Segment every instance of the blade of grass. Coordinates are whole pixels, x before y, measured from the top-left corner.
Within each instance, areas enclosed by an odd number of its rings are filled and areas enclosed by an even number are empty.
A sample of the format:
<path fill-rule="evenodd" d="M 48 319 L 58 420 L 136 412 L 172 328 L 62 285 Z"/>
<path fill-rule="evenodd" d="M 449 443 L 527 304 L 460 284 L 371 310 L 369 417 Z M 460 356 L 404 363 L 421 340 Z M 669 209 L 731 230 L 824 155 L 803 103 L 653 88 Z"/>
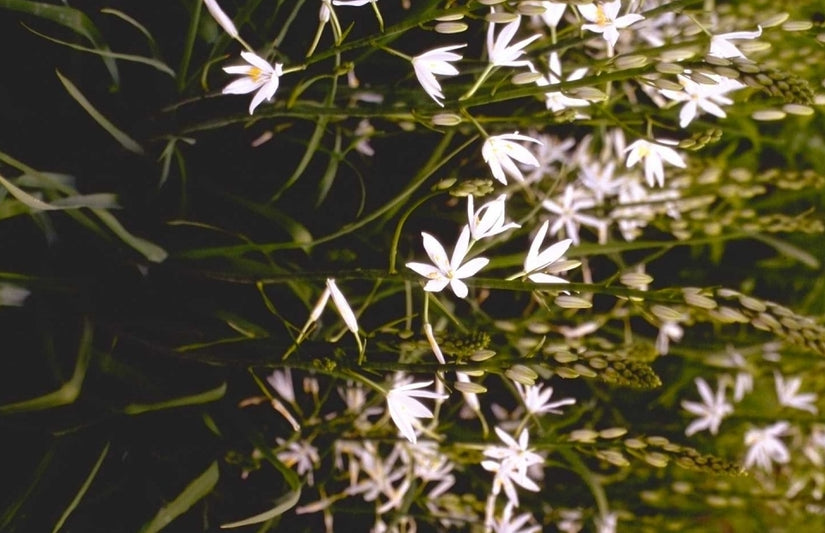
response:
<path fill-rule="evenodd" d="M 29 31 L 47 40 L 76 50 L 111 58 L 134 62 L 148 65 L 174 78 L 176 73 L 167 65 L 161 61 L 153 58 L 129 54 L 113 52 L 107 49 L 101 50 L 72 43 L 55 38 L 39 32 L 24 24 L 23 26 Z"/>
<path fill-rule="evenodd" d="M 92 354 L 92 346 L 93 328 L 90 321 L 86 319 L 81 337 L 76 365 L 71 378 L 57 390 L 39 397 L 3 405 L 0 405 L 0 415 L 42 410 L 72 404 L 80 394 L 81 389 Z"/>
<path fill-rule="evenodd" d="M 56 73 L 61 82 L 69 93 L 93 119 L 111 135 L 126 149 L 140 155 L 144 154 L 144 149 L 134 140 L 115 126 L 92 105 L 72 82 L 62 75 L 58 69 Z"/>
<path fill-rule="evenodd" d="M 110 213 L 103 209 L 93 209 L 92 212 L 116 235 L 128 245 L 143 255 L 150 261 L 157 263 L 163 262 L 167 258 L 168 254 L 163 248 L 149 241 L 135 236 L 128 232 L 116 218 Z"/>
<path fill-rule="evenodd" d="M 154 56 L 159 56 L 157 44 L 154 38 L 147 28 L 130 16 L 123 12 L 112 8 L 103 8 L 100 13 L 109 14 L 115 16 L 126 22 L 134 27 L 146 37 L 148 45 Z"/>
<path fill-rule="evenodd" d="M 129 404 L 123 408 L 123 413 L 129 415 L 136 415 L 148 412 L 154 411 L 201 404 L 213 402 L 223 398 L 227 389 L 226 382 L 217 387 L 197 394 L 180 397 L 165 401 L 151 404 Z"/>
<path fill-rule="evenodd" d="M 162 530 L 174 520 L 189 510 L 192 506 L 211 492 L 219 480 L 219 469 L 216 460 L 201 474 L 190 483 L 173 501 L 161 508 L 152 520 L 141 529 L 141 533 L 155 533 Z"/>
<path fill-rule="evenodd" d="M 295 506 L 299 500 L 301 495 L 301 490 L 297 489 L 289 492 L 277 500 L 276 505 L 272 508 L 264 512 L 242 520 L 221 525 L 221 529 L 228 529 L 246 526 L 261 523 L 276 517 Z"/>
<path fill-rule="evenodd" d="M 52 533 L 56 533 L 61 529 L 65 522 L 74 510 L 79 504 L 85 494 L 96 476 L 99 469 L 108 453 L 110 443 L 107 442 L 100 454 L 91 471 L 77 493 L 53 528 Z"/>
<path fill-rule="evenodd" d="M 0 0 L 0 8 L 12 10 L 25 13 L 48 20 L 68 28 L 85 37 L 97 48 L 101 50 L 108 50 L 100 32 L 91 20 L 82 12 L 71 7 L 46 4 L 29 0 Z M 119 76 L 117 66 L 113 58 L 103 56 L 103 61 L 115 85 L 119 85 Z"/>

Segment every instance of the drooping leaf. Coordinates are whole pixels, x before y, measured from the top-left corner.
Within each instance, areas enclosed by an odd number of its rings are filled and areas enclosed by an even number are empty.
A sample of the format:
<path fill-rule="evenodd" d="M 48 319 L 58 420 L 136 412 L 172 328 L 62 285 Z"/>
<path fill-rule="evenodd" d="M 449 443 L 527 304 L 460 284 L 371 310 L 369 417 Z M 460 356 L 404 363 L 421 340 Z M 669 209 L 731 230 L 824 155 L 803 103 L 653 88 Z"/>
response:
<path fill-rule="evenodd" d="M 29 0 L 0 0 L 0 8 L 12 10 L 25 13 L 48 20 L 66 27 L 88 39 L 97 49 L 105 51 L 109 50 L 100 32 L 91 20 L 81 11 L 71 7 L 48 4 Z M 113 58 L 104 56 L 103 61 L 115 84 L 119 85 L 119 76 L 117 66 Z"/>
<path fill-rule="evenodd" d="M 226 383 L 222 383 L 220 386 L 197 394 L 180 397 L 156 403 L 148 404 L 130 404 L 124 407 L 123 412 L 129 415 L 135 415 L 153 411 L 203 404 L 219 400 L 225 395 L 227 388 Z"/>
<path fill-rule="evenodd" d="M 274 507 L 264 512 L 242 520 L 221 525 L 221 529 L 227 529 L 241 527 L 261 523 L 276 517 L 295 506 L 299 500 L 301 495 L 301 490 L 297 489 L 287 493 L 277 501 Z"/>
<path fill-rule="evenodd" d="M 216 460 L 201 474 L 196 478 L 171 502 L 160 509 L 153 519 L 141 528 L 141 533 L 155 533 L 162 530 L 173 521 L 187 511 L 196 503 L 211 492 L 219 480 L 219 469 Z"/>
<path fill-rule="evenodd" d="M 69 93 L 93 119 L 111 135 L 126 149 L 132 152 L 143 155 L 144 151 L 142 146 L 125 133 L 119 129 L 97 110 L 80 91 L 73 83 L 56 70 L 56 73 L 61 82 Z"/>

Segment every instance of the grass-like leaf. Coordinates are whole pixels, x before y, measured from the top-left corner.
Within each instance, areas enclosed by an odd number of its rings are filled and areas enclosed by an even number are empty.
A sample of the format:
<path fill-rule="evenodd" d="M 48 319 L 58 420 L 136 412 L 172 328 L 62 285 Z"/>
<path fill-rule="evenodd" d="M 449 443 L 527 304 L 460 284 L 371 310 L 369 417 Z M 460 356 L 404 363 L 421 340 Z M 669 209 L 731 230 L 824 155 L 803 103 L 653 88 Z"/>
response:
<path fill-rule="evenodd" d="M 227 388 L 226 383 L 222 383 L 220 386 L 197 394 L 180 397 L 161 402 L 149 404 L 130 404 L 124 407 L 123 412 L 129 415 L 135 415 L 153 411 L 203 404 L 219 400 L 225 395 Z"/>
<path fill-rule="evenodd" d="M 140 533 L 155 533 L 163 529 L 174 520 L 188 510 L 196 503 L 211 492 L 219 479 L 219 469 L 216 460 L 201 474 L 190 483 L 175 499 L 165 506 L 160 509 L 153 519 L 142 528 Z"/>
<path fill-rule="evenodd" d="M 127 244 L 142 254 L 150 261 L 157 263 L 163 262 L 169 254 L 164 249 L 157 245 L 144 239 L 135 236 L 128 232 L 116 218 L 110 213 L 103 209 L 93 209 L 93 213 L 116 235 Z"/>
<path fill-rule="evenodd" d="M 92 353 L 92 347 L 93 327 L 87 319 L 84 324 L 84 329 L 81 337 L 77 360 L 72 377 L 58 389 L 42 396 L 0 406 L 0 415 L 36 411 L 72 404 L 79 396 Z"/>
<path fill-rule="evenodd" d="M 28 0 L 0 0 L 0 8 L 22 12 L 54 22 L 68 28 L 85 37 L 98 49 L 104 51 L 109 49 L 105 43 L 100 32 L 91 20 L 82 12 L 72 7 L 47 4 Z M 119 76 L 117 66 L 113 58 L 103 56 L 103 61 L 115 84 L 119 84 Z"/>
<path fill-rule="evenodd" d="M 227 529 L 241 527 L 261 523 L 276 517 L 282 514 L 297 504 L 300 498 L 301 492 L 299 488 L 286 494 L 277 501 L 274 507 L 264 512 L 242 520 L 221 525 L 221 529 Z"/>
<path fill-rule="evenodd" d="M 94 54 L 104 57 L 145 64 L 154 68 L 174 78 L 176 73 L 167 65 L 161 61 L 153 58 L 136 55 L 113 52 L 107 49 L 101 49 L 91 48 L 61 40 L 47 35 L 37 31 L 25 25 L 28 30 L 42 38 L 61 45 L 69 47 L 76 50 Z"/>
<path fill-rule="evenodd" d="M 141 145 L 119 129 L 97 110 L 71 81 L 56 70 L 56 73 L 61 82 L 69 93 L 84 109 L 95 121 L 109 133 L 126 149 L 132 152 L 143 155 L 144 151 Z"/>
<path fill-rule="evenodd" d="M 91 471 L 77 493 L 53 528 L 52 533 L 57 533 L 62 527 L 70 515 L 78 505 L 87 491 L 94 479 L 108 452 L 110 444 L 107 442 L 100 454 Z"/>

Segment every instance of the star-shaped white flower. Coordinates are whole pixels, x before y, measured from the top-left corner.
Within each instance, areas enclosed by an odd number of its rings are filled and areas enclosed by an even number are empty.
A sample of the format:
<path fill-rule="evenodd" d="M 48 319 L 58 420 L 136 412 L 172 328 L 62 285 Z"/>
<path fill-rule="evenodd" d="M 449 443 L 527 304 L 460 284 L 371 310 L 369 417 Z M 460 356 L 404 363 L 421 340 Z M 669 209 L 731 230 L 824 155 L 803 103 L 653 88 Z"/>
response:
<path fill-rule="evenodd" d="M 495 472 L 492 494 L 497 495 L 503 487 L 510 502 L 517 506 L 518 498 L 514 483 L 530 491 L 537 492 L 541 489 L 528 475 L 528 468 L 534 465 L 542 464 L 544 460 L 542 456 L 528 448 L 529 442 L 529 434 L 526 428 L 521 431 L 518 441 L 497 426 L 494 431 L 506 446 L 488 446 L 483 452 L 484 456 L 491 458 L 480 463 L 485 470 Z"/>
<path fill-rule="evenodd" d="M 462 264 L 469 249 L 470 229 L 466 226 L 462 230 L 451 257 L 448 262 L 446 251 L 436 238 L 429 234 L 422 232 L 424 247 L 433 264 L 410 262 L 406 266 L 429 280 L 424 288 L 425 291 L 438 292 L 442 290 L 449 284 L 456 296 L 463 298 L 468 295 L 468 286 L 461 280 L 472 276 L 488 264 L 490 259 L 479 257 Z"/>
<path fill-rule="evenodd" d="M 690 436 L 695 433 L 707 429 L 711 434 L 717 435 L 722 419 L 733 412 L 733 406 L 725 400 L 725 387 L 723 383 L 718 383 L 718 389 L 715 396 L 707 383 L 703 378 L 696 378 L 695 383 L 704 403 L 688 401 L 682 401 L 681 404 L 683 408 L 699 417 L 688 426 L 685 432 L 686 436 Z"/>
<path fill-rule="evenodd" d="M 768 472 L 772 471 L 772 462 L 783 464 L 790 462 L 790 455 L 788 449 L 779 437 L 785 435 L 790 427 L 788 421 L 781 421 L 765 428 L 748 430 L 745 435 L 744 441 L 749 448 L 746 454 L 744 465 L 746 469 L 756 465 Z"/>
<path fill-rule="evenodd" d="M 521 17 L 507 24 L 496 37 L 495 34 L 494 23 L 489 23 L 487 35 L 487 49 L 489 62 L 493 65 L 498 67 L 505 66 L 515 67 L 526 66 L 532 71 L 535 69 L 529 60 L 521 60 L 517 59 L 524 53 L 524 48 L 531 43 L 542 36 L 539 34 L 535 34 L 514 44 L 511 45 L 510 42 L 518 31 Z"/>
<path fill-rule="evenodd" d="M 250 104 L 249 111 L 250 115 L 254 113 L 255 108 L 264 100 L 271 101 L 279 86 L 279 79 L 283 72 L 283 63 L 277 63 L 271 65 L 259 56 L 251 52 L 241 52 L 242 57 L 249 65 L 223 67 L 224 71 L 230 74 L 239 74 L 243 77 L 232 82 L 223 89 L 223 94 L 245 94 L 257 91 Z"/>
<path fill-rule="evenodd" d="M 552 267 L 566 252 L 572 243 L 572 239 L 565 239 L 554 244 L 543 251 L 539 252 L 548 231 L 549 221 L 545 221 L 540 228 L 533 241 L 524 262 L 524 268 L 523 273 L 527 275 L 530 280 L 539 283 L 568 283 L 564 279 L 545 272 L 549 270 L 554 273 L 562 272 L 578 266 L 577 262 L 560 262 L 557 269 Z"/>
<path fill-rule="evenodd" d="M 514 133 L 487 137 L 482 148 L 482 155 L 484 160 L 490 167 L 494 177 L 503 184 L 507 185 L 506 174 L 523 182 L 524 177 L 521 171 L 516 165 L 513 160 L 528 166 L 539 167 L 540 163 L 536 158 L 527 148 L 515 141 L 531 142 L 541 144 L 541 142 L 531 137 Z"/>
<path fill-rule="evenodd" d="M 486 203 L 477 210 L 474 210 L 474 198 L 472 194 L 467 196 L 468 200 L 467 206 L 468 222 L 472 239 L 477 241 L 483 238 L 493 236 L 514 228 L 518 228 L 521 226 L 512 222 L 505 225 L 505 208 L 506 194 L 502 194 L 494 200 Z"/>
<path fill-rule="evenodd" d="M 557 112 L 572 107 L 585 107 L 590 105 L 589 101 L 583 99 L 566 96 L 562 91 L 552 91 L 545 94 L 545 101 L 547 109 Z M 547 78 L 541 77 L 535 83 L 540 86 L 544 86 L 561 83 L 561 64 L 557 53 L 554 50 L 549 57 L 549 73 Z M 567 79 L 567 81 L 572 81 L 580 79 L 584 76 L 587 70 L 586 68 L 578 68 Z"/>
<path fill-rule="evenodd" d="M 643 15 L 635 14 L 629 14 L 616 18 L 621 8 L 621 0 L 614 0 L 606 2 L 598 2 L 589 4 L 579 5 L 577 7 L 582 17 L 592 23 L 582 25 L 582 28 L 597 33 L 601 33 L 603 37 L 612 48 L 620 37 L 618 30 L 628 27 L 634 23 L 644 19 Z"/>
<path fill-rule="evenodd" d="M 787 382 L 780 372 L 774 371 L 775 387 L 778 401 L 781 406 L 789 407 L 807 411 L 813 414 L 817 414 L 818 410 L 814 403 L 817 399 L 817 395 L 813 393 L 798 394 L 801 386 L 801 377 L 788 378 Z"/>
<path fill-rule="evenodd" d="M 421 389 L 431 385 L 432 381 L 402 384 L 394 387 L 387 393 L 386 398 L 389 413 L 393 421 L 402 435 L 415 445 L 417 438 L 415 425 L 419 424 L 418 419 L 434 417 L 432 411 L 415 398 L 447 399 L 446 395 Z"/>
<path fill-rule="evenodd" d="M 527 386 L 517 382 L 513 382 L 515 387 L 521 397 L 526 409 L 530 414 L 537 415 L 541 415 L 546 413 L 559 414 L 563 412 L 557 408 L 564 406 L 575 404 L 576 400 L 573 398 L 565 398 L 551 402 L 551 398 L 553 394 L 553 387 L 547 387 L 545 389 L 543 384 L 538 384 L 531 386 Z"/>
<path fill-rule="evenodd" d="M 761 26 L 758 26 L 758 30 L 750 32 L 746 31 L 731 32 L 712 36 L 710 44 L 709 55 L 722 58 L 736 58 L 734 57 L 745 58 L 744 54 L 729 40 L 751 39 L 755 39 L 761 36 L 762 32 Z"/>
<path fill-rule="evenodd" d="M 467 46 L 465 44 L 454 45 L 438 48 L 425 52 L 411 59 L 417 79 L 427 93 L 438 105 L 443 107 L 443 103 L 438 99 L 443 99 L 444 95 L 441 91 L 441 86 L 434 75 L 455 75 L 459 74 L 458 69 L 449 62 L 454 61 L 462 60 L 462 56 L 451 51 Z"/>
<path fill-rule="evenodd" d="M 680 126 L 684 129 L 699 114 L 700 110 L 722 118 L 726 117 L 726 112 L 719 106 L 733 104 L 732 100 L 725 96 L 728 92 L 746 87 L 736 80 L 713 74 L 704 74 L 716 82 L 715 84 L 700 84 L 682 75 L 677 76 L 679 83 L 683 86 L 683 91 L 675 91 L 667 89 L 660 90 L 661 94 L 668 98 L 677 102 L 686 102 L 680 111 Z"/>
<path fill-rule="evenodd" d="M 686 164 L 680 155 L 672 148 L 665 145 L 673 142 L 666 140 L 657 140 L 655 144 L 643 139 L 638 139 L 624 150 L 628 153 L 626 165 L 629 169 L 643 159 L 645 176 L 648 185 L 652 187 L 657 183 L 660 187 L 664 187 L 664 171 L 663 160 L 679 168 L 685 168 Z"/>

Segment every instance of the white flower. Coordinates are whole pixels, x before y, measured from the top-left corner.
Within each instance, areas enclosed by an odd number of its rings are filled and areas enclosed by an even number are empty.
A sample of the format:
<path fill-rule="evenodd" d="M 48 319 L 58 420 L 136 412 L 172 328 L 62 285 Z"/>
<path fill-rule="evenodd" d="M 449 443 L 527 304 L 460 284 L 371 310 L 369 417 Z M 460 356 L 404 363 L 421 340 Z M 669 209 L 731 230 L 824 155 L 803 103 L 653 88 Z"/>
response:
<path fill-rule="evenodd" d="M 817 395 L 813 393 L 798 394 L 801 384 L 801 378 L 797 377 L 790 378 L 786 381 L 779 372 L 774 371 L 775 385 L 776 392 L 779 403 L 782 406 L 808 411 L 813 414 L 817 414 L 818 408 L 812 403 L 817 401 Z"/>
<path fill-rule="evenodd" d="M 603 37 L 611 47 L 614 46 L 619 37 L 619 29 L 625 28 L 645 18 L 641 15 L 637 14 L 629 14 L 616 18 L 621 7 L 621 0 L 615 0 L 606 2 L 599 2 L 577 6 L 581 16 L 592 23 L 590 24 L 584 24 L 581 28 L 597 33 L 601 33 Z"/>
<path fill-rule="evenodd" d="M 731 91 L 741 89 L 744 85 L 736 80 L 713 74 L 703 74 L 716 82 L 716 84 L 700 84 L 682 75 L 677 76 L 679 83 L 683 86 L 683 91 L 676 91 L 665 89 L 660 90 L 661 94 L 670 99 L 679 102 L 686 102 L 680 111 L 680 125 L 683 129 L 696 117 L 701 110 L 721 118 L 726 117 L 726 113 L 719 105 L 730 105 L 734 102 L 724 95 Z"/>
<path fill-rule="evenodd" d="M 219 5 L 216 0 L 204 0 L 205 5 L 212 16 L 218 23 L 232 38 L 237 39 L 239 35 L 238 31 L 232 20 L 228 16 Z"/>
<path fill-rule="evenodd" d="M 285 449 L 277 452 L 276 457 L 288 467 L 296 466 L 296 472 L 301 476 L 306 475 L 308 485 L 312 486 L 314 482 L 313 474 L 314 466 L 320 463 L 320 458 L 317 449 L 306 441 L 291 442 L 287 443 L 284 439 L 276 438 L 276 441 L 279 446 L 287 445 Z"/>
<path fill-rule="evenodd" d="M 569 97 L 560 91 L 545 93 L 545 101 L 547 109 L 557 112 L 572 107 L 585 107 L 590 105 L 589 101 L 582 99 Z M 557 53 L 554 50 L 549 57 L 549 73 L 547 78 L 541 77 L 536 81 L 537 85 L 542 86 L 561 83 L 561 64 Z M 567 77 L 567 81 L 574 81 L 582 78 L 587 71 L 586 67 L 577 69 Z"/>
<path fill-rule="evenodd" d="M 440 85 L 435 76 L 436 74 L 441 75 L 455 75 L 459 74 L 459 70 L 448 62 L 461 60 L 462 56 L 451 51 L 467 46 L 465 44 L 460 44 L 434 49 L 419 55 L 412 58 L 413 67 L 417 78 L 427 94 L 439 105 L 443 107 L 443 103 L 439 100 L 444 98 Z"/>
<path fill-rule="evenodd" d="M 567 7 L 567 3 L 560 3 L 553 1 L 542 0 L 544 1 L 532 2 L 528 2 L 531 4 L 540 6 L 544 8 L 544 12 L 540 16 L 544 23 L 551 28 L 556 28 L 561 20 Z"/>
<path fill-rule="evenodd" d="M 755 464 L 770 473 L 773 462 L 784 464 L 790 461 L 790 456 L 787 447 L 778 437 L 785 435 L 790 426 L 787 421 L 781 421 L 762 429 L 752 429 L 747 431 L 744 438 L 745 444 L 749 446 L 744 463 L 745 468 L 749 468 Z"/>
<path fill-rule="evenodd" d="M 666 355 L 669 351 L 670 340 L 678 342 L 683 338 L 684 331 L 677 321 L 665 320 L 660 326 L 655 345 L 656 350 L 659 355 Z"/>
<path fill-rule="evenodd" d="M 542 464 L 544 460 L 542 456 L 528 449 L 529 439 L 529 434 L 526 428 L 522 430 L 518 442 L 497 426 L 495 432 L 507 446 L 489 446 L 483 451 L 483 455 L 493 460 L 484 460 L 480 463 L 484 469 L 495 472 L 492 494 L 497 495 L 503 487 L 510 502 L 517 506 L 518 498 L 514 483 L 530 491 L 538 492 L 540 488 L 533 480 L 528 477 L 528 468 L 534 465 Z"/>
<path fill-rule="evenodd" d="M 724 58 L 735 58 L 733 57 L 745 58 L 744 54 L 729 40 L 748 39 L 754 39 L 760 37 L 762 33 L 762 28 L 758 25 L 758 30 L 753 32 L 743 31 L 726 33 L 712 36 L 710 44 L 710 48 L 709 55 Z"/>
<path fill-rule="evenodd" d="M 529 279 L 537 283 L 567 283 L 567 280 L 547 273 L 539 272 L 548 268 L 559 260 L 566 252 L 572 243 L 572 239 L 565 239 L 554 244 L 540 253 L 539 250 L 547 234 L 549 221 L 545 221 L 534 238 L 524 262 L 524 268 L 523 272 L 528 275 Z M 575 268 L 575 264 L 561 263 L 562 269 L 550 269 L 556 273 Z"/>
<path fill-rule="evenodd" d="M 488 57 L 490 64 L 500 67 L 505 66 L 515 67 L 526 66 L 532 71 L 535 69 L 529 60 L 517 60 L 524 52 L 524 48 L 535 40 L 540 38 L 541 34 L 535 34 L 510 46 L 510 42 L 518 31 L 521 19 L 520 17 L 515 20 L 507 24 L 496 37 L 494 33 L 494 23 L 489 23 L 487 35 L 487 47 Z"/>
<path fill-rule="evenodd" d="M 295 400 L 294 388 L 289 367 L 282 370 L 274 370 L 266 379 L 270 385 L 278 394 L 281 397 L 287 401 L 294 404 Z"/>
<path fill-rule="evenodd" d="M 662 140 L 658 140 L 654 144 L 643 139 L 638 139 L 624 150 L 628 152 L 626 165 L 629 169 L 641 160 L 644 160 L 644 167 L 645 177 L 648 185 L 652 187 L 657 183 L 660 187 L 664 187 L 664 175 L 663 160 L 677 167 L 685 168 L 686 164 L 680 155 L 673 149 L 665 145 L 672 143 L 672 141 Z"/>
<path fill-rule="evenodd" d="M 542 203 L 543 207 L 557 216 L 550 228 L 550 233 L 555 236 L 564 226 L 566 237 L 572 239 L 573 244 L 578 245 L 580 241 L 579 228 L 581 224 L 595 228 L 600 234 L 605 232 L 606 222 L 580 211 L 595 207 L 595 200 L 572 185 L 568 184 L 558 202 L 553 199 L 545 199 Z"/>
<path fill-rule="evenodd" d="M 550 402 L 553 392 L 553 387 L 548 387 L 542 390 L 543 385 L 539 384 L 531 386 L 526 386 L 517 382 L 513 382 L 524 403 L 527 412 L 534 415 L 540 415 L 545 413 L 562 414 L 558 407 L 575 404 L 576 400 L 573 398 L 566 398 L 552 402 Z"/>
<path fill-rule="evenodd" d="M 733 413 L 733 406 L 726 401 L 725 396 L 725 387 L 723 383 L 718 383 L 718 389 L 715 396 L 706 381 L 702 378 L 696 378 L 695 383 L 704 403 L 685 401 L 680 402 L 683 408 L 699 417 L 688 426 L 685 432 L 686 436 L 690 436 L 695 433 L 707 429 L 711 434 L 716 435 L 722 420 L 726 416 Z"/>
<path fill-rule="evenodd" d="M 354 7 L 366 5 L 367 4 L 378 0 L 333 0 L 333 5 L 340 6 L 352 6 Z"/>
<path fill-rule="evenodd" d="M 416 443 L 417 437 L 414 427 L 420 418 L 433 418 L 433 412 L 415 398 L 423 398 L 446 399 L 446 395 L 424 390 L 418 390 L 428 386 L 434 382 L 430 381 L 398 385 L 388 392 L 386 398 L 389 413 L 393 421 L 402 435 L 412 443 Z"/>
<path fill-rule="evenodd" d="M 257 55 L 251 52 L 241 52 L 242 58 L 250 65 L 224 67 L 224 71 L 230 74 L 239 74 L 243 77 L 232 82 L 223 89 L 223 94 L 245 94 L 257 91 L 250 104 L 249 111 L 250 115 L 254 113 L 255 108 L 264 100 L 271 101 L 279 85 L 279 79 L 283 72 L 283 63 L 277 63 L 272 65 Z"/>
<path fill-rule="evenodd" d="M 541 142 L 531 137 L 514 133 L 487 137 L 482 148 L 482 155 L 484 160 L 490 167 L 494 177 L 503 184 L 507 185 L 506 174 L 522 182 L 524 178 L 522 172 L 513 161 L 513 159 L 525 165 L 536 167 L 540 165 L 535 156 L 525 147 L 515 141 L 531 142 L 541 144 Z"/>
<path fill-rule="evenodd" d="M 469 248 L 470 229 L 466 225 L 462 230 L 451 257 L 448 262 L 446 251 L 436 238 L 426 233 L 422 232 L 424 247 L 433 264 L 410 262 L 405 265 L 429 280 L 424 288 L 425 291 L 438 292 L 442 290 L 449 284 L 456 296 L 463 298 L 467 296 L 468 292 L 467 284 L 460 280 L 473 276 L 490 261 L 485 258 L 474 258 L 462 265 Z"/>
<path fill-rule="evenodd" d="M 521 226 L 512 222 L 505 225 L 505 208 L 506 194 L 502 194 L 494 200 L 486 203 L 477 210 L 474 210 L 474 198 L 471 193 L 468 197 L 467 209 L 470 232 L 473 240 L 479 240 L 483 238 L 493 236 L 514 228 L 518 228 Z"/>
<path fill-rule="evenodd" d="M 512 516 L 514 505 L 512 502 L 508 501 L 503 511 L 501 518 L 496 520 L 492 523 L 492 529 L 494 533 L 539 533 L 541 530 L 541 526 L 535 525 L 523 527 L 534 517 L 529 513 L 524 513 L 514 517 Z"/>
<path fill-rule="evenodd" d="M 354 335 L 358 336 L 359 327 L 354 312 L 332 278 L 327 278 L 326 283 L 327 287 L 330 292 L 333 302 L 341 317 L 344 321 L 347 327 Z"/>

